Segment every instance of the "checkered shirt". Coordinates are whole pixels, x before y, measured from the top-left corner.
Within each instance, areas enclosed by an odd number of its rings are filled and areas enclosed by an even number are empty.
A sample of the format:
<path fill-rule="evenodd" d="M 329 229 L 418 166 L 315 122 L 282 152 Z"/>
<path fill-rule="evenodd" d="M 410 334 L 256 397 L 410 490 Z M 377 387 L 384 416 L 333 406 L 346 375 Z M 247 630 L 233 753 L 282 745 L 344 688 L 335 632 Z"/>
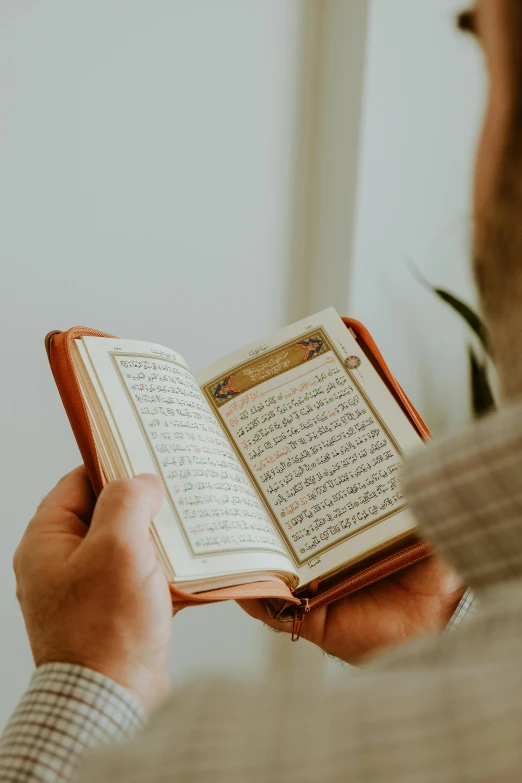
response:
<path fill-rule="evenodd" d="M 177 691 L 141 732 L 122 747 L 114 743 L 140 728 L 145 718 L 130 696 L 109 680 L 84 669 L 56 664 L 39 670 L 0 740 L 0 779 L 14 783 L 66 783 L 77 765 L 76 783 L 258 783 L 356 782 L 361 783 L 517 783 L 522 779 L 522 493 L 522 404 L 517 402 L 488 417 L 461 434 L 437 441 L 411 459 L 404 470 L 404 484 L 411 507 L 425 535 L 470 585 L 448 627 L 449 633 L 419 639 L 376 658 L 370 665 L 335 682 L 335 686 L 303 681 L 260 683 L 222 682 L 200 679 Z M 481 609 L 474 614 L 474 594 Z M 84 754 L 83 748 L 98 746 Z"/>

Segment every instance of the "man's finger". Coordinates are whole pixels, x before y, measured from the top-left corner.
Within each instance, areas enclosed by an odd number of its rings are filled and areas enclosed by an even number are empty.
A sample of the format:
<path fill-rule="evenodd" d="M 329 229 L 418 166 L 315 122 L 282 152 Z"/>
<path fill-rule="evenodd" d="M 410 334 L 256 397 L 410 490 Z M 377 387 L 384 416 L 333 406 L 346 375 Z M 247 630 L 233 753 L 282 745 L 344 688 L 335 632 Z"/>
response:
<path fill-rule="evenodd" d="M 268 612 L 263 601 L 255 599 L 257 600 L 247 600 L 237 601 L 238 605 L 248 614 L 255 619 L 259 620 L 272 629 L 281 632 L 291 633 L 292 629 L 292 622 L 284 622 L 273 619 Z"/>
<path fill-rule="evenodd" d="M 121 535 L 132 540 L 148 540 L 150 524 L 159 510 L 165 494 L 164 485 L 158 477 L 150 474 L 142 474 L 133 478 L 112 482 L 103 489 L 96 505 L 91 524 L 89 535 L 94 537 L 103 532 L 111 532 L 117 535 Z"/>
<path fill-rule="evenodd" d="M 85 467 L 82 465 L 65 475 L 41 502 L 35 515 L 28 526 L 27 532 L 72 532 L 76 534 L 84 534 L 91 517 L 95 502 L 95 498 Z"/>
<path fill-rule="evenodd" d="M 57 565 L 62 564 L 81 543 L 85 537 L 94 505 L 95 499 L 85 468 L 81 466 L 72 471 L 61 479 L 55 487 L 41 502 L 34 516 L 28 525 L 22 540 L 16 552 L 14 561 L 15 571 L 25 552 L 32 561 L 36 553 L 41 562 L 49 555 Z"/>

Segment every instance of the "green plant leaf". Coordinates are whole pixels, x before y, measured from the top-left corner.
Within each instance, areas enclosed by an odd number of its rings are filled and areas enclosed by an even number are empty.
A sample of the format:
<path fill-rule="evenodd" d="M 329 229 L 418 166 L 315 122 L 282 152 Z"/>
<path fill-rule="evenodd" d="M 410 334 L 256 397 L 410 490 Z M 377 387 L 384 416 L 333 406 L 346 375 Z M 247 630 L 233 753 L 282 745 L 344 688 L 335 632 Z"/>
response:
<path fill-rule="evenodd" d="M 456 311 L 466 322 L 479 339 L 485 351 L 491 356 L 491 350 L 489 342 L 489 335 L 486 327 L 478 315 L 466 304 L 445 290 L 433 287 L 434 293 Z"/>
<path fill-rule="evenodd" d="M 478 338 L 486 353 L 491 357 L 492 355 L 488 331 L 485 325 L 477 313 L 468 305 L 444 289 L 433 286 L 420 272 L 412 262 L 408 262 L 414 275 L 423 285 L 429 289 L 461 316 Z"/>
<path fill-rule="evenodd" d="M 495 409 L 496 406 L 488 378 L 486 364 L 480 361 L 472 347 L 468 345 L 468 351 L 470 371 L 470 376 L 473 412 L 477 418 Z"/>

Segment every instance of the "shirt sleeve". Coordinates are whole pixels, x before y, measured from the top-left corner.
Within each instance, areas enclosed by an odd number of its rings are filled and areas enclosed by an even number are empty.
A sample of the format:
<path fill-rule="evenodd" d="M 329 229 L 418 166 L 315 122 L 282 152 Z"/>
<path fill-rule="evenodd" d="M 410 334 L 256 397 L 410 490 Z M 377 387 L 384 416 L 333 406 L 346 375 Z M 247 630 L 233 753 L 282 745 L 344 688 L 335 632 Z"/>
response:
<path fill-rule="evenodd" d="M 63 783 L 71 778 L 81 754 L 85 749 L 107 745 L 125 739 L 146 723 L 146 714 L 125 689 L 103 675 L 77 665 L 56 663 L 42 666 L 34 673 L 29 688 L 21 700 L 0 738 L 0 781 L 12 783 Z"/>
<path fill-rule="evenodd" d="M 522 404 L 518 401 L 487 417 L 460 434 L 440 439 L 406 461 L 403 472 L 403 484 L 409 504 L 420 525 L 423 536 L 432 542 L 440 555 L 453 565 L 466 583 L 478 594 L 484 589 L 522 577 L 522 448 Z"/>

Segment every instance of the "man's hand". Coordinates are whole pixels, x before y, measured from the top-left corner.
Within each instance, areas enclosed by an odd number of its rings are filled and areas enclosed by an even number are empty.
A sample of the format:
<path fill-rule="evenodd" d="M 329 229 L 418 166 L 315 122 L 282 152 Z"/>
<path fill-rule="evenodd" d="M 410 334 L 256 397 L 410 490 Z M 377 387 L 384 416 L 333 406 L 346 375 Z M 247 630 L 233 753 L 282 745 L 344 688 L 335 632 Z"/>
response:
<path fill-rule="evenodd" d="M 18 594 L 36 666 L 52 662 L 75 663 L 97 671 L 128 689 L 148 711 L 168 688 L 166 660 L 171 628 L 172 608 L 167 582 L 156 557 L 149 531 L 150 522 L 158 511 L 164 496 L 163 484 L 155 476 L 145 475 L 109 484 L 102 492 L 96 504 L 83 466 L 66 475 L 42 502 L 28 527 L 14 558 Z"/>
<path fill-rule="evenodd" d="M 326 653 L 356 665 L 378 651 L 424 633 L 441 631 L 449 621 L 464 592 L 459 579 L 439 558 L 432 557 L 354 594 L 339 600 L 306 616 L 302 630 L 302 636 L 322 648 Z M 291 632 L 293 623 L 274 621 L 268 614 L 262 602 L 247 602 L 240 603 L 247 613 L 277 630 Z"/>

